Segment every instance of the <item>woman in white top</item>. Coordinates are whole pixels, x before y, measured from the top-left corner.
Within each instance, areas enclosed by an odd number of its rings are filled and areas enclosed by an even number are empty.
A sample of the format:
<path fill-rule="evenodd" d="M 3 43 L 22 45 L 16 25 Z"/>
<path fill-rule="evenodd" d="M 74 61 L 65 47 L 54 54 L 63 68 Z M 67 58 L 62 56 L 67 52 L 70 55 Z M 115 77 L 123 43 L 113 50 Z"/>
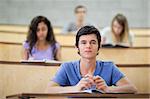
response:
<path fill-rule="evenodd" d="M 103 29 L 101 33 L 103 34 L 101 34 L 102 36 L 102 44 L 106 44 L 119 45 L 127 46 L 131 47 L 133 44 L 133 36 L 134 38 L 133 34 L 129 33 L 128 21 L 127 20 L 125 16 L 121 14 L 117 14 L 113 19 L 111 25 L 111 27 L 107 27 Z"/>

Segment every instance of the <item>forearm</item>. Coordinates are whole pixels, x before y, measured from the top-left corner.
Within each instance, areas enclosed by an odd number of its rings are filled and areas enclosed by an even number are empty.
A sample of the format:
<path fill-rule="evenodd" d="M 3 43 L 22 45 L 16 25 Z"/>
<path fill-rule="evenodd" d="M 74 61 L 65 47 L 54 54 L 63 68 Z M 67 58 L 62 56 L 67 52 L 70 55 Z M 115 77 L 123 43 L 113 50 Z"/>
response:
<path fill-rule="evenodd" d="M 122 86 L 115 86 L 109 87 L 107 91 L 111 93 L 136 93 L 137 91 L 137 89 L 132 85 L 124 85 Z"/>
<path fill-rule="evenodd" d="M 77 88 L 74 86 L 69 86 L 65 87 L 59 86 L 51 86 L 53 87 L 49 87 L 47 91 L 49 92 L 47 93 L 69 93 L 72 92 L 70 93 L 75 92 L 79 92 Z"/>

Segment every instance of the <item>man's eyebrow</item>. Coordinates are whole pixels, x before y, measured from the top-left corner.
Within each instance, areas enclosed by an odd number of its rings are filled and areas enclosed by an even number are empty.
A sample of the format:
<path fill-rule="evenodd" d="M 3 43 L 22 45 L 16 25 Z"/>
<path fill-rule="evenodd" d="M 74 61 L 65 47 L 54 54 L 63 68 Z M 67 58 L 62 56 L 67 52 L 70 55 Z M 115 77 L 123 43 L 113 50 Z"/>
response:
<path fill-rule="evenodd" d="M 81 42 L 83 41 L 87 41 L 85 40 L 81 40 Z"/>
<path fill-rule="evenodd" d="M 86 42 L 88 40 L 82 40 L 79 42 Z M 90 42 L 96 42 L 96 40 L 90 40 Z"/>
<path fill-rule="evenodd" d="M 90 40 L 95 42 L 97 41 L 95 40 Z"/>

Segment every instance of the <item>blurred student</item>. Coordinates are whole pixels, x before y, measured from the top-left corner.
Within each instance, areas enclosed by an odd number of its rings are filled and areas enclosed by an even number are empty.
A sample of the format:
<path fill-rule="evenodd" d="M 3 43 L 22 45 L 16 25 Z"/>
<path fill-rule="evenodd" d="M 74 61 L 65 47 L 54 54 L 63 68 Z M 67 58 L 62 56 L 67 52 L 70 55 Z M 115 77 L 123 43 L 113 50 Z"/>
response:
<path fill-rule="evenodd" d="M 136 88 L 135 87 L 128 79 L 117 67 L 113 62 L 106 62 L 98 60 L 96 60 L 96 56 L 99 54 L 99 50 L 101 46 L 101 37 L 100 33 L 95 27 L 91 26 L 84 26 L 77 32 L 76 39 L 76 47 L 78 50 L 78 54 L 79 54 L 81 58 L 80 60 L 63 63 L 60 67 L 55 76 L 49 83 L 48 89 L 50 93 L 57 92 L 55 93 L 73 92 L 77 92 L 82 91 L 86 89 L 95 89 L 103 91 L 105 93 L 132 93 L 136 92 Z"/>
<path fill-rule="evenodd" d="M 107 27 L 103 29 L 101 33 L 102 33 L 102 44 L 109 44 L 116 45 L 116 44 L 120 45 L 127 46 L 131 47 L 133 44 L 133 34 L 129 32 L 128 22 L 125 16 L 121 14 L 117 14 L 113 19 L 111 25 L 111 27 Z"/>
<path fill-rule="evenodd" d="M 62 34 L 67 34 L 71 33 L 72 34 L 76 34 L 77 30 L 78 30 L 82 27 L 89 24 L 86 22 L 86 18 L 87 8 L 86 7 L 82 5 L 80 5 L 76 6 L 76 8 L 74 10 L 75 15 L 76 17 L 76 21 L 75 22 L 71 22 L 64 27 L 62 31 Z"/>
<path fill-rule="evenodd" d="M 23 44 L 24 49 L 23 52 L 23 59 L 26 60 L 60 60 L 61 55 L 60 54 L 60 46 L 57 42 L 54 35 L 52 26 L 50 22 L 46 17 L 42 16 L 36 16 L 31 22 L 28 33 L 27 38 L 27 39 Z"/>

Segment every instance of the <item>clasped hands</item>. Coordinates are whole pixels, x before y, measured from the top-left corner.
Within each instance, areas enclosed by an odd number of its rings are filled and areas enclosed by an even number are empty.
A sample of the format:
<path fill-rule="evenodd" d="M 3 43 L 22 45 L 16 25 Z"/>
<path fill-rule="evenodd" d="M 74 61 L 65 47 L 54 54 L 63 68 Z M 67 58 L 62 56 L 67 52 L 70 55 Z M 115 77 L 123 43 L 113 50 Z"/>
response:
<path fill-rule="evenodd" d="M 88 89 L 92 87 L 94 85 L 96 88 L 97 89 L 102 91 L 106 93 L 108 92 L 109 88 L 106 83 L 104 79 L 101 77 L 97 75 L 98 76 L 87 75 L 89 74 L 86 75 L 80 80 L 76 86 L 79 91 L 86 89 Z"/>

